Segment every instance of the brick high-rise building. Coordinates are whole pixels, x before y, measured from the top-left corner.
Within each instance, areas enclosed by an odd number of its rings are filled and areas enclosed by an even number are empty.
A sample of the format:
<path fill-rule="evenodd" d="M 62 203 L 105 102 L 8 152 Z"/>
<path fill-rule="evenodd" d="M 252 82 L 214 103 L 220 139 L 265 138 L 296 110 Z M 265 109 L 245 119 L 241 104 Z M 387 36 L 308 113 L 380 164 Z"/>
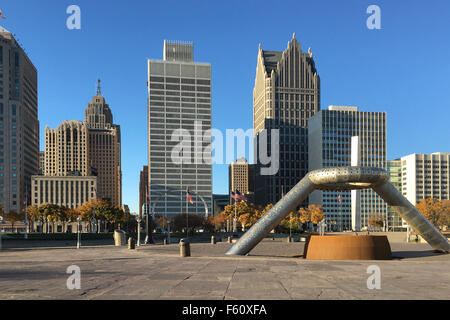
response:
<path fill-rule="evenodd" d="M 100 80 L 98 80 L 97 94 L 92 99 L 85 111 L 85 123 L 88 129 L 88 140 L 89 166 L 91 170 L 96 171 L 98 188 L 97 193 L 98 198 L 109 201 L 111 205 L 118 206 L 122 206 L 122 183 L 121 160 L 121 135 L 120 126 L 113 123 L 113 118 L 112 113 L 101 92 L 100 85 Z"/>
<path fill-rule="evenodd" d="M 264 205 L 268 203 L 275 203 L 281 199 L 282 192 L 286 193 L 301 180 L 308 171 L 308 119 L 320 110 L 320 80 L 311 51 L 303 52 L 294 34 L 285 51 L 272 51 L 264 50 L 259 46 L 253 98 L 253 122 L 254 134 L 257 139 L 254 144 L 255 152 L 255 162 L 259 163 L 259 149 L 271 151 L 271 129 L 279 129 L 279 158 L 279 171 L 273 175 L 261 175 L 258 167 L 256 171 L 255 192 L 257 203 Z M 259 137 L 263 130 L 267 130 L 268 136 L 267 142 L 264 146 L 260 145 Z"/>
<path fill-rule="evenodd" d="M 24 208 L 25 199 L 30 204 L 31 182 L 31 176 L 38 173 L 39 167 L 39 131 L 37 85 L 37 70 L 24 51 L 9 31 L 0 26 L 0 161 L 0 203 L 5 213 L 11 210 L 19 212 Z"/>

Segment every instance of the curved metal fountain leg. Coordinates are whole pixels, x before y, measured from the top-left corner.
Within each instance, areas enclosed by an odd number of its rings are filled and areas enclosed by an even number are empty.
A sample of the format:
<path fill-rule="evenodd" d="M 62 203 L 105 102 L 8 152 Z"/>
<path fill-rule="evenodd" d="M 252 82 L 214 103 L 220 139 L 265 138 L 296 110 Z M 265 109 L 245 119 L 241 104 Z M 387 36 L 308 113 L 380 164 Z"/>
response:
<path fill-rule="evenodd" d="M 434 225 L 417 210 L 413 204 L 408 200 L 390 183 L 388 182 L 373 187 L 374 191 L 380 195 L 386 203 L 392 207 L 403 219 L 427 241 L 434 249 L 446 252 L 450 252 L 450 244 L 446 238 L 438 231 Z"/>
<path fill-rule="evenodd" d="M 250 251 L 272 230 L 292 211 L 296 209 L 296 207 L 304 201 L 315 188 L 315 186 L 309 178 L 307 174 L 298 184 L 287 193 L 285 197 L 281 200 L 270 210 L 255 224 L 230 248 L 229 248 L 225 254 L 230 255 L 245 255 Z"/>

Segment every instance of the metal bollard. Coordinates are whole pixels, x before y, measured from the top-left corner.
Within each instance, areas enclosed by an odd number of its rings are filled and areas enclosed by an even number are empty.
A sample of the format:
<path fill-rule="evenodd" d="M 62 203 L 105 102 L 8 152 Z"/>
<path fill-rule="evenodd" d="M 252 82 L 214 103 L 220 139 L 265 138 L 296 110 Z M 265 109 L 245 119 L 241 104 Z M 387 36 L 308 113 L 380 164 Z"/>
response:
<path fill-rule="evenodd" d="M 291 236 L 288 236 L 287 241 L 289 243 L 293 242 L 292 241 L 292 240 Z"/>
<path fill-rule="evenodd" d="M 216 244 L 216 240 L 214 235 L 212 236 L 211 237 L 211 244 Z"/>
<path fill-rule="evenodd" d="M 135 249 L 135 243 L 134 239 L 130 237 L 128 240 L 128 249 Z"/>
<path fill-rule="evenodd" d="M 190 255 L 190 244 L 188 240 L 186 239 L 181 239 L 180 242 L 180 256 L 183 257 L 189 257 Z"/>
<path fill-rule="evenodd" d="M 228 243 L 232 243 L 232 239 L 230 235 L 227 240 Z"/>

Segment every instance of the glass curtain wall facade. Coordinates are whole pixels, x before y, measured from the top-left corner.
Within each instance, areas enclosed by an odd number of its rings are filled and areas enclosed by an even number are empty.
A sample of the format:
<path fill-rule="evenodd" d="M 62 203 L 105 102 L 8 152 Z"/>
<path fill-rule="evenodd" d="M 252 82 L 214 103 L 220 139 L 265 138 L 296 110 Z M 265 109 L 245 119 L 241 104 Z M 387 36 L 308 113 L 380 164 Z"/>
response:
<path fill-rule="evenodd" d="M 351 136 L 360 136 L 361 166 L 386 168 L 386 113 L 378 112 L 360 112 L 357 107 L 338 107 L 330 106 L 328 110 L 323 110 L 319 112 L 309 120 L 309 164 L 310 170 L 344 166 L 351 166 Z M 322 205 L 327 223 L 332 230 L 351 230 L 351 191 L 314 191 L 309 198 L 310 203 Z M 383 200 L 373 191 L 366 189 L 361 191 L 361 227 L 368 227 L 370 217 L 380 216 L 386 219 L 386 207 Z"/>

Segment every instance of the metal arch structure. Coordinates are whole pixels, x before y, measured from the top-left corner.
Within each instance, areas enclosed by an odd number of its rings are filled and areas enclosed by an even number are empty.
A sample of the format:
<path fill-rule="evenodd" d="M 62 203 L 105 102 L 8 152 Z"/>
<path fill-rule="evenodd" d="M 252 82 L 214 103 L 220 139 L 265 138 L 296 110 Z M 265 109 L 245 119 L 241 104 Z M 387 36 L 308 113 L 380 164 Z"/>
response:
<path fill-rule="evenodd" d="M 167 190 L 160 192 L 159 191 L 159 195 L 153 203 L 152 208 L 152 218 L 154 219 L 155 214 L 155 210 L 156 206 L 161 198 L 167 195 L 172 192 L 177 192 L 184 191 L 186 190 L 177 189 L 173 189 L 175 190 Z M 207 206 L 206 202 L 203 197 L 196 192 L 190 191 L 188 191 L 192 194 L 196 195 L 202 202 L 205 208 L 205 217 L 208 217 L 209 215 L 208 207 Z"/>
<path fill-rule="evenodd" d="M 270 210 L 255 224 L 231 247 L 226 252 L 227 255 L 244 255 L 249 252 L 292 211 L 298 206 L 315 190 L 347 190 L 371 188 L 389 205 L 436 250 L 446 252 L 450 252 L 450 243 L 437 229 L 434 225 L 429 222 L 389 181 L 388 173 L 383 168 L 367 167 L 338 167 L 311 171 L 293 188 Z"/>

